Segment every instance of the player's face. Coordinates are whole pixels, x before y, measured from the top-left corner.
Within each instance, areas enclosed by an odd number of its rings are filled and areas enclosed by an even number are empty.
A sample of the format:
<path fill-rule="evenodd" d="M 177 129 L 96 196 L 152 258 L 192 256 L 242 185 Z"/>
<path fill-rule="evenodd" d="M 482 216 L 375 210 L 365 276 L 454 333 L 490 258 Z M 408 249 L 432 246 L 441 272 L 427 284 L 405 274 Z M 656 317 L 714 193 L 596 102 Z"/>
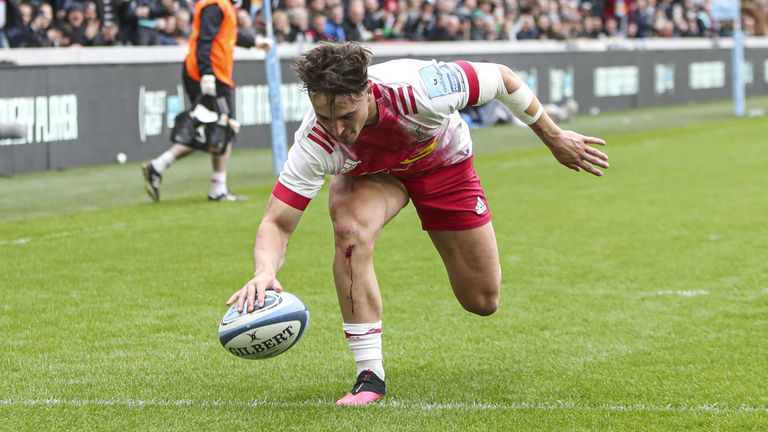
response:
<path fill-rule="evenodd" d="M 377 117 L 377 111 L 372 91 L 369 87 L 363 94 L 357 95 L 337 96 L 333 99 L 326 94 L 320 93 L 310 93 L 309 97 L 318 121 L 333 134 L 334 138 L 346 145 L 350 145 L 354 143 L 364 127 L 374 123 Z"/>

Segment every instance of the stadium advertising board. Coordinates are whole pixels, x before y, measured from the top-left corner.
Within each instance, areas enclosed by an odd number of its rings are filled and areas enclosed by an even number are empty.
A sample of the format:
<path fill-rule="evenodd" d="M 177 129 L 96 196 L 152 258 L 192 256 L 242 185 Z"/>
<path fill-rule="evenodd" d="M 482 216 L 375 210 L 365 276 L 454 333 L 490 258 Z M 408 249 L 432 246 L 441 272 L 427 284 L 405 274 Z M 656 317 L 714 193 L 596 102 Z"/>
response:
<path fill-rule="evenodd" d="M 0 82 L 14 84 L 0 86 L 0 123 L 22 123 L 28 132 L 24 138 L 0 140 L 0 175 L 30 171 L 63 168 L 113 162 L 117 153 L 125 153 L 129 160 L 141 160 L 154 156 L 168 146 L 168 136 L 176 114 L 186 107 L 180 82 L 180 63 L 184 51 L 172 51 L 173 55 L 149 56 L 144 49 L 113 48 L 108 51 L 60 50 L 41 55 L 42 50 L 5 50 L 0 53 Z M 683 103 L 730 98 L 731 59 L 729 41 L 714 42 L 707 40 L 628 44 L 598 42 L 566 44 L 554 43 L 484 43 L 482 54 L 474 44 L 417 44 L 373 46 L 375 63 L 401 57 L 429 59 L 485 61 L 489 59 L 512 66 L 545 103 L 559 104 L 575 98 L 582 112 L 597 112 L 676 103 Z M 271 114 L 263 57 L 239 58 L 235 70 L 236 94 L 236 117 L 242 124 L 238 147 L 269 147 Z M 282 76 L 280 91 L 289 142 L 310 104 L 290 66 L 292 58 L 306 47 L 281 47 L 280 67 Z M 768 94 L 768 40 L 747 43 L 745 73 L 747 95 Z"/>

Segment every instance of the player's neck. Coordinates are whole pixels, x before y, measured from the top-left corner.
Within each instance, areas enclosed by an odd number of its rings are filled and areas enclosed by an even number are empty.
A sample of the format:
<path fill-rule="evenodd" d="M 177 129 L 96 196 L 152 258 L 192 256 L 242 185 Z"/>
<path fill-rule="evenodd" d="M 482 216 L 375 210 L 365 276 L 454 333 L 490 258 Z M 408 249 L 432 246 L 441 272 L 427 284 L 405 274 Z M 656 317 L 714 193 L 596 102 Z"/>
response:
<path fill-rule="evenodd" d="M 375 97 L 369 98 L 368 111 L 368 117 L 364 125 L 366 127 L 373 126 L 377 124 L 379 119 L 378 105 Z"/>

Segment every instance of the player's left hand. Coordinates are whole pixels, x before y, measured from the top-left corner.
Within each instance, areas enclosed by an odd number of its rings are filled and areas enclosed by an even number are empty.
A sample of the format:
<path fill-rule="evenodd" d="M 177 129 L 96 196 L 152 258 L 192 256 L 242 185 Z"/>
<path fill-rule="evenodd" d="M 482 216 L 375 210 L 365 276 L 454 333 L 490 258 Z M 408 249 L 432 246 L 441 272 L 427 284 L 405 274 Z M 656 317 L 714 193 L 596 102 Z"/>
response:
<path fill-rule="evenodd" d="M 562 130 L 558 135 L 552 138 L 546 143 L 557 160 L 563 165 L 578 172 L 583 170 L 596 176 L 602 176 L 603 172 L 599 168 L 605 169 L 609 167 L 607 154 L 589 145 L 606 145 L 605 141 L 600 138 L 585 136 L 575 132 L 567 130 Z"/>
<path fill-rule="evenodd" d="M 255 42 L 255 47 L 262 50 L 267 51 L 271 50 L 274 44 L 274 43 L 273 39 L 259 35 L 256 35 Z"/>

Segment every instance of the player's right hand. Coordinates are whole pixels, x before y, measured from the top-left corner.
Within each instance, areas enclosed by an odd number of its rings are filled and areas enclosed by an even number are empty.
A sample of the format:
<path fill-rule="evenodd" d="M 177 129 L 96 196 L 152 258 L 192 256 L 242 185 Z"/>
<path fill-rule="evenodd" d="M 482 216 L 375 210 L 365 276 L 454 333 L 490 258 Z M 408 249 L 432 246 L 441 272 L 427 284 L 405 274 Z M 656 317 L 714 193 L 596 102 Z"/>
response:
<path fill-rule="evenodd" d="M 264 306 L 265 290 L 273 290 L 278 293 L 282 292 L 283 290 L 281 285 L 274 275 L 261 273 L 256 273 L 253 278 L 248 281 L 241 289 L 233 294 L 226 303 L 227 307 L 237 301 L 237 311 L 241 313 L 246 305 L 248 314 L 254 310 L 254 301 L 260 308 Z"/>

